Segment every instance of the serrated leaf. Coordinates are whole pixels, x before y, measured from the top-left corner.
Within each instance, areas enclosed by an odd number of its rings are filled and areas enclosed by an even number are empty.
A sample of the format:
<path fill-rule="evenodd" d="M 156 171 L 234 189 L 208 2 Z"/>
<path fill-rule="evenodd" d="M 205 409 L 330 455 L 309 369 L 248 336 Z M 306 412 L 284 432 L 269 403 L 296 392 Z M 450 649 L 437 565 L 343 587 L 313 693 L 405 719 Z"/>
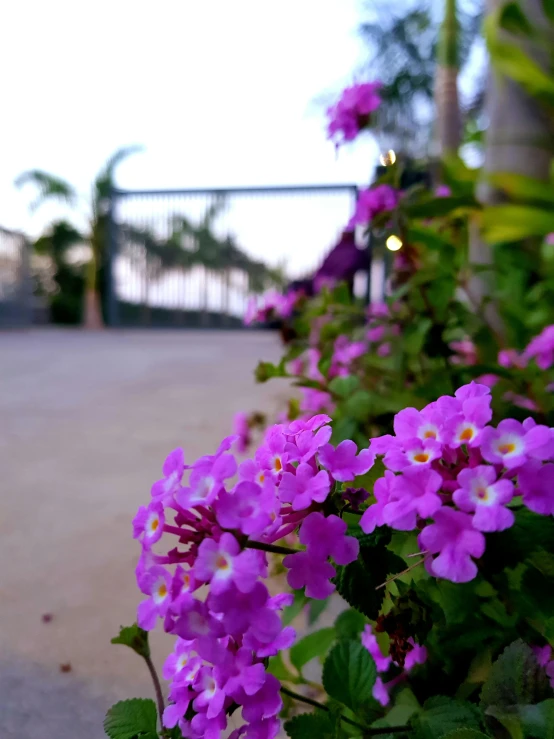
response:
<path fill-rule="evenodd" d="M 386 545 L 390 542 L 391 533 L 389 529 L 383 527 L 368 535 L 364 534 L 359 526 L 348 528 L 348 534 L 356 537 L 360 543 L 360 552 L 357 560 L 346 566 L 336 566 L 337 574 L 334 579 L 338 592 L 347 603 L 371 619 L 377 618 L 385 593 L 385 588 L 376 589 L 386 581 L 388 575 L 400 572 L 405 568 L 405 561 L 387 549 Z"/>
<path fill-rule="evenodd" d="M 481 696 L 481 706 L 485 709 L 492 707 L 503 709 L 511 708 L 519 704 L 534 704 L 550 697 L 551 693 L 547 677 L 543 668 L 539 665 L 536 657 L 531 648 L 520 639 L 508 646 L 492 666 L 490 674 L 482 689 Z"/>
<path fill-rule="evenodd" d="M 292 664 L 296 667 L 300 674 L 302 673 L 302 668 L 310 661 L 316 657 L 325 655 L 336 638 L 335 631 L 333 627 L 321 629 L 306 636 L 294 644 L 290 651 L 290 659 Z"/>
<path fill-rule="evenodd" d="M 525 736 L 533 737 L 535 739 L 554 739 L 554 699 L 549 699 L 535 705 L 529 706 L 523 706 L 519 708 L 519 714 L 525 734 Z"/>
<path fill-rule="evenodd" d="M 110 640 L 112 644 L 119 644 L 127 646 L 144 658 L 148 658 L 150 655 L 150 651 L 148 637 L 148 632 L 142 629 L 136 624 L 136 623 L 131 626 L 126 627 L 122 626 L 118 635 Z"/>
<path fill-rule="evenodd" d="M 344 640 L 337 643 L 331 650 L 325 662 L 323 669 L 323 685 L 327 693 L 333 698 L 355 711 L 372 698 L 372 691 L 377 675 L 375 664 L 368 651 L 362 646 L 361 642 L 353 640 Z"/>
<path fill-rule="evenodd" d="M 292 739 L 314 739 L 314 737 L 329 738 L 333 737 L 333 724 L 328 713 L 321 711 L 317 711 L 312 713 L 301 714 L 285 722 L 284 728 L 288 736 Z"/>
<path fill-rule="evenodd" d="M 349 609 L 342 612 L 335 621 L 335 630 L 338 639 L 358 639 L 367 622 L 364 616 L 358 611 L 354 609 Z"/>
<path fill-rule="evenodd" d="M 421 712 L 412 719 L 412 725 L 418 739 L 441 739 L 453 732 L 463 729 L 469 729 L 480 732 L 483 717 L 478 708 L 472 704 L 442 696 L 436 696 L 426 702 Z"/>
<path fill-rule="evenodd" d="M 157 713 L 154 701 L 149 699 L 132 699 L 118 702 L 109 709 L 104 720 L 104 732 L 112 739 L 158 739 L 157 728 Z"/>

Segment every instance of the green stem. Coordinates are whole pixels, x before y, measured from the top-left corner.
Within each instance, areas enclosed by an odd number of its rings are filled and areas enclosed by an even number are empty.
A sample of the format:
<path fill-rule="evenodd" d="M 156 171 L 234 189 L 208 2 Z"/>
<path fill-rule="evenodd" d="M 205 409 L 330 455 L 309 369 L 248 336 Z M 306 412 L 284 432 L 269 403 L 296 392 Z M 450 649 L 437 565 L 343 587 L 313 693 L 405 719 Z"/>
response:
<path fill-rule="evenodd" d="M 409 726 L 381 727 L 372 729 L 364 726 L 342 715 L 340 717 L 342 721 L 362 730 L 364 737 L 381 735 L 381 734 L 405 732 L 409 730 Z M 329 708 L 320 702 L 302 695 L 281 685 L 281 692 L 286 695 L 294 699 L 329 713 Z"/>
<path fill-rule="evenodd" d="M 143 656 L 151 676 L 154 686 L 159 717 L 160 724 L 163 732 L 163 715 L 165 706 L 160 681 L 156 669 L 149 655 L 147 656 Z"/>
<path fill-rule="evenodd" d="M 285 555 L 298 553 L 301 550 L 298 550 L 287 547 L 271 544 L 251 540 L 247 540 L 244 545 L 245 547 L 277 554 L 281 554 Z"/>

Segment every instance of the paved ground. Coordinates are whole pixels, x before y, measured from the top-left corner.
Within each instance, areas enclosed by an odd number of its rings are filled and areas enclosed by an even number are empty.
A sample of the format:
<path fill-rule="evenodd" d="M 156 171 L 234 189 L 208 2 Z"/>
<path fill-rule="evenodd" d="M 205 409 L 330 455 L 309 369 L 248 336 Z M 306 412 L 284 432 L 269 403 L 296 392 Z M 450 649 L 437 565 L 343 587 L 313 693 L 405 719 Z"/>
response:
<path fill-rule="evenodd" d="M 126 649 L 108 644 L 121 623 L 132 623 L 139 598 L 132 574 L 138 551 L 130 536 L 130 522 L 138 505 L 148 499 L 150 483 L 157 478 L 166 452 L 182 444 L 189 460 L 211 451 L 230 428 L 235 411 L 259 408 L 276 409 L 286 389 L 276 383 L 255 387 L 251 372 L 258 359 L 275 359 L 280 351 L 275 335 L 268 333 L 180 332 L 107 332 L 45 331 L 0 334 L 0 738 L 5 739 L 101 739 L 103 713 L 116 699 L 150 694 L 150 685 L 139 658 Z M 167 647 L 162 634 L 153 644 L 160 660 Z M 53 614 L 50 623 L 42 623 L 42 614 Z M 71 665 L 70 671 L 62 673 L 60 665 Z"/>

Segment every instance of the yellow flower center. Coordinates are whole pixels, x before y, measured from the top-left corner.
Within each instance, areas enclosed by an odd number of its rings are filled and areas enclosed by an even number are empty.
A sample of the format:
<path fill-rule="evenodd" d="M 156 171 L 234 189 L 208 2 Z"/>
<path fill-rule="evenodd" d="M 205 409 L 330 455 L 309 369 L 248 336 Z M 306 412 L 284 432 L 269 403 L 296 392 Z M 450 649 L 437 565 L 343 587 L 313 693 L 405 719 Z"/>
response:
<path fill-rule="evenodd" d="M 474 432 L 472 428 L 465 428 L 460 435 L 460 440 L 465 442 L 469 441 L 473 438 L 474 434 Z"/>
<path fill-rule="evenodd" d="M 509 454 L 514 452 L 516 448 L 516 445 L 512 442 L 509 442 L 498 445 L 498 452 L 503 455 Z"/>
<path fill-rule="evenodd" d="M 429 454 L 427 453 L 421 452 L 414 455 L 414 461 L 418 462 L 419 463 L 426 463 L 429 459 Z"/>

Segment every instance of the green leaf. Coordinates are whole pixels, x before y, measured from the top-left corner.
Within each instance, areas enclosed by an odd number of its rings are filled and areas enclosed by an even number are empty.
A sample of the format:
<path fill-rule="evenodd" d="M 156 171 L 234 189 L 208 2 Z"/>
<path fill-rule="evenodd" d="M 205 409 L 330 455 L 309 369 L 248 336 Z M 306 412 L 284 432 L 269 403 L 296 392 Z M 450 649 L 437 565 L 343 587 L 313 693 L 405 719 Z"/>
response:
<path fill-rule="evenodd" d="M 331 600 L 328 598 L 324 600 L 310 600 L 308 607 L 308 625 L 313 626 L 317 621 L 322 614 L 327 608 Z"/>
<path fill-rule="evenodd" d="M 448 734 L 443 735 L 443 739 L 489 739 L 487 735 L 477 730 L 473 729 L 464 728 L 460 728 L 447 733 Z"/>
<path fill-rule="evenodd" d="M 499 19 L 500 8 L 495 13 L 491 13 L 485 20 L 483 28 L 488 47 L 494 67 L 503 74 L 519 83 L 532 95 L 550 97 L 554 95 L 554 82 L 535 61 L 530 58 L 519 45 L 505 40 L 499 32 L 500 28 Z"/>
<path fill-rule="evenodd" d="M 344 408 L 346 413 L 353 418 L 359 421 L 365 421 L 370 415 L 374 406 L 372 394 L 365 390 L 358 390 L 346 399 Z"/>
<path fill-rule="evenodd" d="M 521 640 L 517 640 L 507 647 L 493 665 L 489 677 L 483 686 L 481 693 L 481 706 L 486 709 L 492 706 L 504 709 L 510 708 L 519 704 L 533 704 L 549 697 L 550 691 L 548 680 L 543 668 L 539 665 L 536 657 L 531 648 Z"/>
<path fill-rule="evenodd" d="M 259 361 L 255 371 L 255 378 L 257 383 L 264 383 L 270 379 L 276 377 L 288 377 L 288 373 L 286 372 L 284 360 L 282 360 L 279 365 L 275 365 L 270 362 Z"/>
<path fill-rule="evenodd" d="M 526 16 L 521 9 L 518 3 L 514 2 L 509 2 L 500 9 L 498 20 L 499 26 L 504 30 L 516 35 L 532 36 L 534 32 L 533 27 Z"/>
<path fill-rule="evenodd" d="M 148 637 L 148 632 L 142 629 L 136 624 L 136 623 L 128 627 L 121 626 L 119 635 L 111 639 L 111 644 L 121 644 L 127 646 L 144 658 L 148 658 L 150 655 L 150 651 Z"/>
<path fill-rule="evenodd" d="M 331 392 L 343 398 L 347 398 L 359 388 L 360 381 L 356 376 L 351 375 L 344 377 L 334 377 L 329 383 L 329 388 Z"/>
<path fill-rule="evenodd" d="M 358 639 L 367 622 L 364 616 L 358 611 L 354 609 L 349 609 L 339 614 L 339 615 L 335 621 L 335 630 L 338 639 Z"/>
<path fill-rule="evenodd" d="M 411 720 L 417 739 L 440 739 L 460 729 L 469 729 L 479 732 L 482 725 L 482 716 L 478 708 L 470 703 L 441 696 L 437 696 L 428 700 L 421 711 Z"/>
<path fill-rule="evenodd" d="M 279 681 L 299 682 L 299 679 L 294 675 L 292 673 L 284 663 L 282 654 L 280 651 L 277 655 L 270 658 L 268 664 L 267 671 L 274 675 Z"/>
<path fill-rule="evenodd" d="M 288 736 L 292 739 L 308 739 L 333 737 L 333 724 L 328 713 L 319 710 L 313 713 L 301 714 L 285 722 L 284 728 Z"/>
<path fill-rule="evenodd" d="M 105 733 L 112 739 L 158 739 L 157 728 L 157 713 L 154 701 L 149 699 L 131 699 L 116 703 L 108 710 L 104 722 Z"/>
<path fill-rule="evenodd" d="M 316 657 L 324 656 L 336 638 L 335 631 L 333 627 L 321 629 L 306 636 L 294 644 L 290 651 L 290 656 L 291 662 L 298 670 L 301 674 L 303 666 Z"/>
<path fill-rule="evenodd" d="M 554 21 L 554 0 L 542 0 L 542 7 L 545 14 L 551 21 Z"/>
<path fill-rule="evenodd" d="M 327 693 L 333 698 L 355 711 L 372 698 L 372 691 L 377 675 L 375 664 L 368 651 L 356 640 L 344 640 L 337 643 L 332 649 L 327 657 L 323 669 L 323 685 Z"/>
<path fill-rule="evenodd" d="M 549 699 L 535 705 L 523 706 L 519 708 L 519 714 L 526 737 L 527 736 L 537 739 L 554 739 L 554 699 Z"/>
<path fill-rule="evenodd" d="M 533 207 L 516 205 L 511 204 L 486 207 L 482 215 L 482 225 L 484 237 L 492 243 L 506 243 L 518 241 L 533 236 L 543 236 L 554 231 L 554 212 Z"/>
<path fill-rule="evenodd" d="M 424 219 L 449 215 L 453 213 L 457 210 L 470 208 L 473 209 L 480 207 L 473 195 L 463 195 L 440 198 L 432 197 L 415 204 L 411 204 L 405 207 L 405 213 L 409 218 Z"/>
<path fill-rule="evenodd" d="M 360 528 L 356 526 L 348 530 L 348 534 L 357 537 L 360 543 L 360 552 L 357 560 L 346 566 L 336 566 L 337 574 L 334 580 L 338 592 L 348 604 L 372 620 L 377 618 L 385 593 L 385 588 L 375 589 L 385 582 L 388 574 L 395 574 L 405 569 L 405 561 L 386 548 L 390 541 L 391 533 L 389 529 L 377 529 L 373 534 L 365 535 Z"/>
<path fill-rule="evenodd" d="M 551 206 L 554 204 L 554 186 L 550 183 L 527 176 L 505 172 L 497 172 L 487 175 L 486 179 L 497 188 L 511 197 L 523 200 L 529 200 L 543 202 Z"/>
<path fill-rule="evenodd" d="M 303 591 L 295 591 L 293 603 L 283 609 L 282 622 L 284 626 L 289 625 L 302 611 L 304 607 L 308 604 L 309 600 L 305 595 Z"/>
<path fill-rule="evenodd" d="M 432 325 L 432 320 L 427 318 L 426 318 L 410 324 L 405 328 L 403 336 L 403 347 L 407 354 L 416 355 L 420 354 L 425 342 L 426 336 Z"/>

